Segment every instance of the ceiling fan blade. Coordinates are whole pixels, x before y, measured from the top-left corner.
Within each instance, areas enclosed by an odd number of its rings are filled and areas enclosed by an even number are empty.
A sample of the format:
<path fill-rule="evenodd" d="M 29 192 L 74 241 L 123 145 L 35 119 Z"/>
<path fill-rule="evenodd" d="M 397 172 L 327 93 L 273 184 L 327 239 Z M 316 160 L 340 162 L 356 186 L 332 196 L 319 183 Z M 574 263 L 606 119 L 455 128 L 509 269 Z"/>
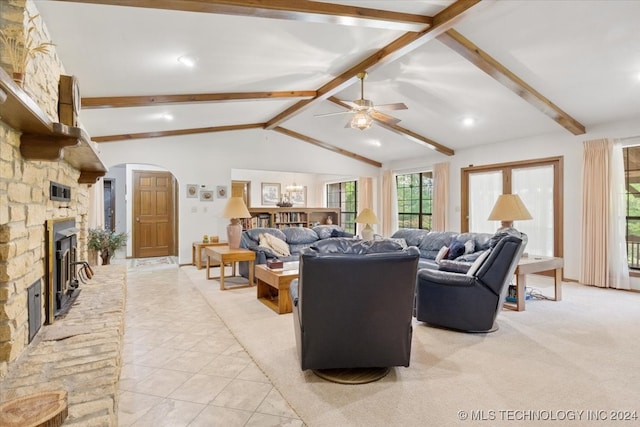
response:
<path fill-rule="evenodd" d="M 393 124 L 394 125 L 401 121 L 401 120 L 386 114 L 382 113 L 378 111 L 374 110 L 369 113 L 372 118 L 379 121 L 389 124 Z"/>
<path fill-rule="evenodd" d="M 392 103 L 394 104 L 389 104 L 375 105 L 376 109 L 387 110 L 405 110 L 409 108 L 403 103 Z"/>
<path fill-rule="evenodd" d="M 314 115 L 314 117 L 322 117 L 335 115 L 346 114 L 352 113 L 352 111 L 340 111 L 342 112 L 338 112 L 326 113 Z"/>

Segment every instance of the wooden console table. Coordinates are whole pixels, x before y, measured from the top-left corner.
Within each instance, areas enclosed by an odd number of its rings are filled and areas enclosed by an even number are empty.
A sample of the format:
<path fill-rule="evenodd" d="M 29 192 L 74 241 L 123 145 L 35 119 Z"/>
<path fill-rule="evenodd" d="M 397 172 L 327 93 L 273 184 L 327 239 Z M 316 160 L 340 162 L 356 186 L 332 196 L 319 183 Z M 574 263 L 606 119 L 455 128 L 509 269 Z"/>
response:
<path fill-rule="evenodd" d="M 525 305 L 526 279 L 526 274 L 531 274 L 554 270 L 554 296 L 551 300 L 558 301 L 562 300 L 562 271 L 564 263 L 563 258 L 552 257 L 534 256 L 531 255 L 526 257 L 521 258 L 515 271 L 516 279 L 516 303 L 505 302 L 503 307 L 518 311 L 525 311 Z"/>
<path fill-rule="evenodd" d="M 192 247 L 192 265 L 196 266 L 198 270 L 202 269 L 202 262 L 203 248 L 211 246 L 225 246 L 229 244 L 226 242 L 209 242 L 205 243 L 201 241 L 199 242 L 193 242 Z"/>
<path fill-rule="evenodd" d="M 221 246 L 205 247 L 206 261 L 206 279 L 219 279 L 221 291 L 227 289 L 224 284 L 225 275 L 224 266 L 227 264 L 232 264 L 232 277 L 235 276 L 235 263 L 241 261 L 245 261 L 249 262 L 249 281 L 247 285 L 241 286 L 234 286 L 234 288 L 247 287 L 253 286 L 254 280 L 254 268 L 255 252 L 247 249 L 230 249 L 227 245 Z M 211 259 L 220 263 L 220 276 L 216 277 L 211 277 L 210 275 Z"/>

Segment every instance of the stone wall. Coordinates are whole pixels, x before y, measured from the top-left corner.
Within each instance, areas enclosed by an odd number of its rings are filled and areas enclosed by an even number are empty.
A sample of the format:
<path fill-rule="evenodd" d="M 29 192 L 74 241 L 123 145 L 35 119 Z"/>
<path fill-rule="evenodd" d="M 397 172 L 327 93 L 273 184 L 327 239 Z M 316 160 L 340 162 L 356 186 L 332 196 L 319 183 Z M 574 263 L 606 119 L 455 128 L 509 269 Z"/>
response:
<path fill-rule="evenodd" d="M 89 203 L 89 186 L 77 183 L 80 172 L 63 161 L 49 162 L 24 160 L 20 153 L 20 133 L 1 122 L 0 117 L 0 378 L 5 376 L 9 363 L 13 362 L 24 352 L 28 342 L 28 321 L 27 288 L 40 278 L 44 292 L 47 282 L 45 275 L 45 223 L 47 219 L 66 218 L 76 218 L 76 226 L 80 229 L 78 245 L 80 259 L 86 259 L 87 218 Z M 25 80 L 25 90 L 53 121 L 57 121 L 58 81 L 64 69 L 55 52 L 55 46 L 49 54 L 36 56 L 28 68 Z M 30 18 L 39 14 L 31 0 L 2 0 L 0 8 L 0 25 L 25 24 Z M 71 187 L 71 200 L 67 202 L 49 201 L 49 186 L 52 181 Z M 33 32 L 38 40 L 49 40 L 48 32 L 39 18 L 34 21 L 37 30 Z M 7 68 L 4 55 L 2 65 L 9 74 L 13 71 Z M 44 304 L 46 300 L 43 293 L 42 319 L 45 320 Z"/>

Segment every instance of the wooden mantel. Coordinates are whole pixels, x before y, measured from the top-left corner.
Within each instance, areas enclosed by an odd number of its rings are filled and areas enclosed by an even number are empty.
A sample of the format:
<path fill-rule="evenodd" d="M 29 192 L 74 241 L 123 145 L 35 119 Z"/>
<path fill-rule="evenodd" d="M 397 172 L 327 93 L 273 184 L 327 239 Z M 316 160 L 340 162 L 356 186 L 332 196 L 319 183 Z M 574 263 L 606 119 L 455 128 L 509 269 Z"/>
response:
<path fill-rule="evenodd" d="M 27 160 L 56 161 L 64 160 L 81 172 L 78 182 L 82 184 L 94 184 L 98 179 L 106 174 L 107 169 L 101 160 L 88 135 L 82 128 L 70 127 L 60 123 L 52 122 L 44 112 L 27 93 L 20 88 L 3 69 L 0 69 L 0 89 L 4 94 L 0 94 L 0 102 L 6 96 L 6 100 L 0 103 L 0 120 L 21 133 L 20 142 L 20 150 L 23 157 Z"/>

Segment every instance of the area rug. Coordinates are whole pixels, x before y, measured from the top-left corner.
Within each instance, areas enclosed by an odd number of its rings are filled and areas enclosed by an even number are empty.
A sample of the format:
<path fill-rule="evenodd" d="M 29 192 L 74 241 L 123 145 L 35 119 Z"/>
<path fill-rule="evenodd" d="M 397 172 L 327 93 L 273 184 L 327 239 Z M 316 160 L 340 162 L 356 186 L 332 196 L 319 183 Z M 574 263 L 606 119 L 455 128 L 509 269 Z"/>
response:
<path fill-rule="evenodd" d="M 177 267 L 178 265 L 177 257 L 173 256 L 161 256 L 163 257 L 139 258 L 129 260 L 128 268 L 154 268 L 173 267 Z"/>
<path fill-rule="evenodd" d="M 396 367 L 382 380 L 364 385 L 343 385 L 326 382 L 308 371 L 301 372 L 296 352 L 292 314 L 278 315 L 256 299 L 256 288 L 220 291 L 215 281 L 204 279 L 204 274 L 192 267 L 183 268 L 197 288 L 307 426 L 414 426 L 487 425 L 498 426 L 565 425 L 571 417 L 577 426 L 603 425 L 599 415 L 608 416 L 616 411 L 638 411 L 636 397 L 640 392 L 640 330 L 636 327 L 640 321 L 640 294 L 588 287 L 576 284 L 564 284 L 564 301 L 529 300 L 523 313 L 505 310 L 498 317 L 499 330 L 490 334 L 467 334 L 432 328 L 415 321 L 410 368 Z M 551 283 L 543 283 L 543 292 L 550 292 Z"/>

